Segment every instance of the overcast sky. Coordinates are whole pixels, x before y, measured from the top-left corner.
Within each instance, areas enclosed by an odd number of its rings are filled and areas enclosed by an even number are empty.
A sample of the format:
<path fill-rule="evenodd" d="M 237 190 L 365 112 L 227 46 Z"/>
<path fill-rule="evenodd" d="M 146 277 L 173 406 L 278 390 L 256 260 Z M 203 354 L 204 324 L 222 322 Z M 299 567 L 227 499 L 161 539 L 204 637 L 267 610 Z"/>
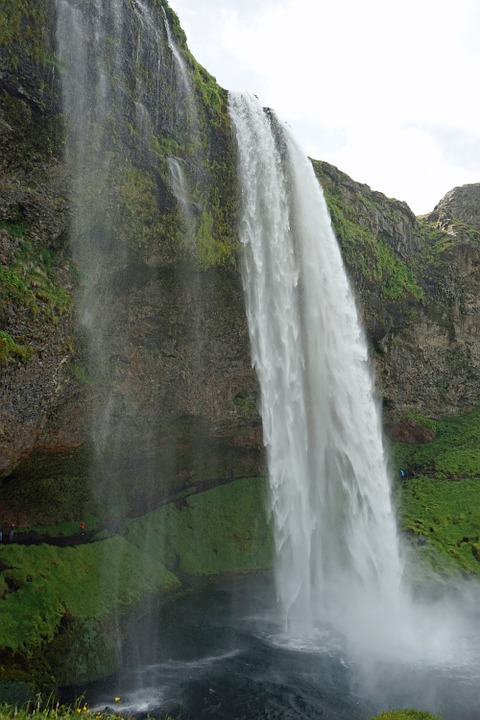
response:
<path fill-rule="evenodd" d="M 447 191 L 458 185 L 480 181 L 480 0 L 309 0 L 169 0 L 186 32 L 190 50 L 222 86 L 230 90 L 247 90 L 256 93 L 263 105 L 271 106 L 289 124 L 308 155 L 332 163 L 356 180 L 399 200 L 405 200 L 416 214 L 428 213 Z"/>

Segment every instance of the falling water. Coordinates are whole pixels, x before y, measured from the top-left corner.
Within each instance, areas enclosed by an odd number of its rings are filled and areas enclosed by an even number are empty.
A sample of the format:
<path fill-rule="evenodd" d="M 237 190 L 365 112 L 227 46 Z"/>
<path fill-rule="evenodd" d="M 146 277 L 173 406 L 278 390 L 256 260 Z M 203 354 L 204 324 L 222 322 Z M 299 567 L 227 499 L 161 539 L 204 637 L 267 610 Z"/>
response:
<path fill-rule="evenodd" d="M 186 175 L 184 164 L 179 158 L 171 157 L 167 159 L 170 172 L 172 190 L 181 209 L 185 223 L 186 231 L 186 236 L 190 243 L 194 240 L 196 225 L 193 211 L 192 194 Z"/>
<path fill-rule="evenodd" d="M 182 220 L 183 209 L 172 185 L 165 148 L 173 147 L 185 155 L 197 119 L 189 116 L 194 104 L 193 93 L 187 86 L 186 69 L 179 62 L 167 16 L 158 5 L 137 0 L 56 0 L 58 60 L 62 69 L 62 91 L 66 128 L 66 154 L 71 183 L 72 210 L 71 245 L 80 280 L 76 301 L 79 356 L 91 386 L 87 409 L 92 460 L 90 470 L 95 510 L 100 521 L 116 532 L 133 506 L 145 512 L 151 507 L 163 481 L 174 476 L 176 446 L 163 449 L 158 439 L 167 414 L 165 392 L 161 385 L 166 362 L 162 344 L 169 341 L 163 309 L 168 300 L 162 281 L 162 268 L 173 260 L 163 248 L 165 233 L 168 240 L 184 231 L 189 237 L 188 220 Z M 145 529 L 141 556 L 148 560 L 149 533 Z M 109 563 L 117 562 L 116 576 L 121 577 L 122 556 L 119 552 Z M 192 353 L 196 355 L 192 337 L 195 333 L 185 322 Z M 115 598 L 118 594 L 116 587 L 99 588 Z M 170 225 L 164 230 L 167 215 Z M 181 100 L 191 94 L 188 103 Z"/>
<path fill-rule="evenodd" d="M 115 487 L 122 456 L 136 456 L 138 439 L 142 435 L 140 424 L 154 429 L 159 410 L 155 403 L 155 387 L 149 393 L 152 402 L 140 408 L 139 403 L 146 381 L 143 368 L 150 360 L 148 349 L 149 339 L 142 336 L 136 312 L 142 285 L 150 279 L 146 268 L 141 279 L 137 268 L 143 264 L 148 268 L 160 243 L 157 230 L 154 250 L 143 237 L 155 220 L 161 227 L 161 213 L 171 211 L 180 176 L 172 183 L 164 147 L 185 148 L 192 138 L 192 127 L 197 124 L 194 95 L 164 10 L 141 0 L 91 0 L 81 3 L 70 0 L 56 0 L 58 57 L 62 68 L 62 91 L 67 130 L 67 158 L 72 180 L 73 215 L 71 237 L 72 250 L 81 274 L 81 291 L 77 300 L 78 324 L 83 334 L 88 372 L 101 390 L 92 406 L 90 425 L 95 455 L 94 468 L 96 489 L 104 487 L 107 499 Z M 182 198 L 177 197 L 179 216 L 188 215 L 184 191 Z M 182 222 L 190 236 L 191 217 L 187 216 Z M 133 296 L 130 304 L 123 301 L 128 290 Z M 141 212 L 151 213 L 142 225 Z M 166 207 L 155 208 L 160 198 Z"/>
<path fill-rule="evenodd" d="M 186 103 L 188 110 L 187 115 L 190 121 L 192 133 L 191 137 L 191 141 L 195 142 L 198 138 L 198 131 L 199 123 L 198 112 L 192 84 L 185 60 L 178 47 L 169 25 L 167 16 L 164 8 L 162 8 L 168 43 L 176 68 L 176 75 L 179 81 L 176 85 L 180 85 L 181 97 L 176 101 L 180 103 Z"/>
<path fill-rule="evenodd" d="M 277 587 L 288 627 L 309 630 L 320 618 L 344 625 L 346 617 L 360 621 L 357 608 L 397 607 L 400 600 L 402 571 L 385 454 L 366 341 L 321 190 L 309 162 L 286 129 L 269 110 L 264 111 L 253 97 L 242 94 L 230 94 L 230 111 L 237 139 L 240 182 L 243 206 L 239 230 L 244 247 L 243 277 L 253 358 L 261 388 L 264 441 L 267 448 L 272 507 L 276 531 Z"/>

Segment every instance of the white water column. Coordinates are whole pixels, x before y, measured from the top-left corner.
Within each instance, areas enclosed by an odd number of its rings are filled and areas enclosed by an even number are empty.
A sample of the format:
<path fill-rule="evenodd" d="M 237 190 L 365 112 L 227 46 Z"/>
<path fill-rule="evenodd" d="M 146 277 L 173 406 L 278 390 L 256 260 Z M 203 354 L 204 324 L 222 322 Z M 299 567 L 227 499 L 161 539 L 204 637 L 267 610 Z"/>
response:
<path fill-rule="evenodd" d="M 286 128 L 269 110 L 263 110 L 254 97 L 244 94 L 230 94 L 230 111 L 238 146 L 239 177 L 242 202 L 240 234 L 244 248 L 243 275 L 252 357 L 260 383 L 264 440 L 267 451 L 277 556 L 277 586 L 288 629 L 309 630 L 319 621 L 329 620 L 344 630 L 349 621 L 354 624 L 362 621 L 361 607 L 371 614 L 377 606 L 395 611 L 400 597 L 401 565 L 379 414 L 376 404 L 366 342 L 322 192 L 311 165 Z"/>

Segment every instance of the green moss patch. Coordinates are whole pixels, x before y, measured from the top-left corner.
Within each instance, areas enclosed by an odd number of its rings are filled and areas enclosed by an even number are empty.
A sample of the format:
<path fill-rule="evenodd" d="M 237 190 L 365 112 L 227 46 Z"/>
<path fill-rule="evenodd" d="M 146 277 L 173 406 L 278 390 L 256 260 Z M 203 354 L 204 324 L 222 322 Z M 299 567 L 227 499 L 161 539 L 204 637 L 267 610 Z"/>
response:
<path fill-rule="evenodd" d="M 15 309 L 16 313 L 26 313 L 32 322 L 36 317 L 44 317 L 54 321 L 58 320 L 59 316 L 71 310 L 72 304 L 72 295 L 57 283 L 56 266 L 57 258 L 51 250 L 43 245 L 32 243 L 28 237 L 28 228 L 15 222 L 11 223 L 3 222 L 0 227 L 7 230 L 11 235 L 19 240 L 16 250 L 8 265 L 0 264 L 0 316 L 7 307 Z"/>
<path fill-rule="evenodd" d="M 350 178 L 337 170 L 338 183 L 324 182 L 323 189 L 334 229 L 347 265 L 361 274 L 363 278 L 376 287 L 376 291 L 385 299 L 394 301 L 411 298 L 418 300 L 423 299 L 423 290 L 413 266 L 406 263 L 392 248 L 387 238 L 376 234 L 371 230 L 372 220 L 377 214 L 390 213 L 393 221 L 398 214 L 398 203 L 383 197 L 380 203 L 366 186 L 355 184 L 356 191 L 355 204 L 348 203 L 343 199 L 341 186 L 342 178 L 350 182 Z M 313 161 L 314 169 L 321 182 L 325 179 L 323 164 L 318 161 Z M 367 192 L 362 192 L 362 188 L 366 188 Z"/>
<path fill-rule="evenodd" d="M 273 541 L 272 530 L 267 520 L 266 501 L 266 482 L 261 477 L 238 480 L 160 508 L 144 518 L 129 521 L 128 540 L 141 548 L 146 541 L 164 558 L 166 564 L 190 575 L 208 575 L 270 569 L 273 559 Z"/>
<path fill-rule="evenodd" d="M 0 589 L 0 646 L 29 654 L 44 642 L 53 640 L 63 617 L 68 615 L 78 618 L 99 618 L 124 610 L 162 591 L 173 589 L 179 585 L 178 579 L 164 567 L 158 559 L 147 555 L 122 537 L 116 536 L 102 542 L 62 548 L 45 545 L 36 546 L 4 545 L 0 547 L 0 561 L 9 567 L 0 574 L 3 585 Z"/>
<path fill-rule="evenodd" d="M 385 299 L 396 300 L 411 297 L 419 301 L 423 296 L 423 291 L 415 276 L 411 267 L 407 266 L 404 260 L 396 255 L 385 239 L 378 237 L 359 223 L 354 210 L 333 195 L 325 194 L 335 232 L 341 246 L 347 264 L 354 267 L 359 266 L 362 276 L 368 281 L 377 285 L 380 293 Z"/>
<path fill-rule="evenodd" d="M 402 528 L 425 544 L 420 547 L 419 553 L 436 569 L 450 574 L 462 572 L 480 575 L 480 409 L 465 415 L 441 420 L 416 418 L 417 422 L 422 423 L 435 431 L 435 439 L 423 445 L 396 444 L 392 450 L 397 471 L 402 467 L 407 477 L 396 485 L 395 492 L 399 508 L 399 516 Z"/>
<path fill-rule="evenodd" d="M 30 360 L 33 355 L 33 348 L 28 344 L 21 344 L 13 339 L 9 334 L 3 331 L 0 331 L 0 364 L 21 360 L 20 361 Z"/>
<path fill-rule="evenodd" d="M 119 533 L 102 541 L 81 543 L 71 547 L 59 547 L 45 544 L 34 546 L 0 544 L 0 648 L 22 653 L 26 657 L 33 656 L 46 643 L 59 642 L 57 637 L 69 618 L 79 621 L 103 621 L 144 604 L 151 598 L 169 594 L 181 587 L 177 574 L 206 575 L 264 570 L 271 567 L 273 552 L 272 532 L 266 518 L 266 483 L 259 477 L 235 481 L 161 507 L 146 516 L 127 520 Z"/>

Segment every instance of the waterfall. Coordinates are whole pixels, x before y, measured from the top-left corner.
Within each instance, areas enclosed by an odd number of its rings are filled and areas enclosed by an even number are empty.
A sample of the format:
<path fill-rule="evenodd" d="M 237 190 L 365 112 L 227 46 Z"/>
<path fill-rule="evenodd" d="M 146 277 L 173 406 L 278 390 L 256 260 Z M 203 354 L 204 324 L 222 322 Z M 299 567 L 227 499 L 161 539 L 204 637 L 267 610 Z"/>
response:
<path fill-rule="evenodd" d="M 193 90 L 187 87 L 187 68 L 179 65 L 180 52 L 168 24 L 168 18 L 161 5 L 135 0 L 55 0 L 57 52 L 62 74 L 62 97 L 66 126 L 66 156 L 71 187 L 72 209 L 70 240 L 79 280 L 76 297 L 78 358 L 89 381 L 85 414 L 92 452 L 90 471 L 94 510 L 99 522 L 117 529 L 133 507 L 148 512 L 162 485 L 173 481 L 176 465 L 175 439 L 166 447 L 160 435 L 172 417 L 171 402 L 162 383 L 169 365 L 169 329 L 163 308 L 178 299 L 163 283 L 166 267 L 172 268 L 172 244 L 189 247 L 193 231 L 184 168 L 199 161 L 188 153 L 197 121 Z M 187 319 L 183 326 L 183 338 L 188 339 L 188 350 L 199 364 L 195 345 L 196 319 Z M 196 280 L 188 285 L 187 270 L 183 267 L 174 286 L 189 285 L 192 306 L 197 307 Z M 171 148 L 182 158 L 169 163 L 168 152 Z M 143 555 L 148 556 L 148 532 L 145 532 Z M 102 589 L 116 596 L 116 587 Z M 120 575 L 123 557 L 116 558 Z M 183 317 L 183 306 L 179 305 L 178 317 Z M 191 96 L 188 103 L 182 101 L 187 94 Z"/>
<path fill-rule="evenodd" d="M 188 109 L 188 117 L 191 123 L 192 133 L 191 141 L 198 141 L 198 135 L 199 121 L 195 95 L 186 62 L 178 47 L 169 25 L 167 16 L 164 8 L 162 6 L 162 12 L 164 19 L 167 36 L 168 45 L 173 57 L 176 73 L 177 81 L 176 85 L 178 86 L 182 96 L 176 101 L 180 103 L 184 102 Z"/>
<path fill-rule="evenodd" d="M 242 204 L 240 235 L 243 246 L 243 279 L 253 360 L 260 383 L 264 441 L 267 451 L 272 511 L 275 525 L 277 590 L 288 628 L 307 631 L 324 619 L 345 629 L 347 623 L 357 625 L 365 619 L 360 612 L 375 614 L 374 608 L 389 608 L 393 613 L 400 603 L 402 570 L 379 412 L 374 397 L 374 388 L 366 341 L 321 189 L 310 164 L 287 129 L 270 110 L 263 110 L 251 95 L 230 94 L 230 112 L 236 136 Z"/>
<path fill-rule="evenodd" d="M 168 164 L 170 172 L 172 190 L 176 198 L 185 221 L 186 231 L 186 236 L 189 243 L 192 244 L 195 236 L 195 220 L 192 207 L 191 191 L 188 184 L 185 171 L 182 163 L 178 158 L 172 157 L 168 157 Z"/>

